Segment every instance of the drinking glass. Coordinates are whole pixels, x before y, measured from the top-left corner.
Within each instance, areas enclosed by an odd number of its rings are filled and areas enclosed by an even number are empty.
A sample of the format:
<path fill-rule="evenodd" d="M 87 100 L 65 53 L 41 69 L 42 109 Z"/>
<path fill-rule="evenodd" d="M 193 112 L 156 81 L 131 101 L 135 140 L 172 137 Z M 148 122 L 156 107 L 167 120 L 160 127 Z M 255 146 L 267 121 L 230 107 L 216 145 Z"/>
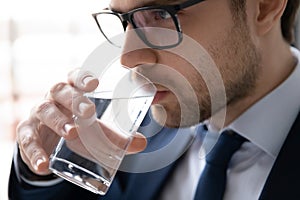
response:
<path fill-rule="evenodd" d="M 50 168 L 52 172 L 65 179 L 86 189 L 98 194 L 103 195 L 107 192 L 119 167 L 129 145 L 137 130 L 144 118 L 153 100 L 156 90 L 155 86 L 146 78 L 137 72 L 119 65 L 112 65 L 100 73 L 99 78 L 99 87 L 93 92 L 84 94 L 84 98 L 86 97 L 95 103 L 96 109 L 95 115 L 88 119 L 74 116 L 74 120 L 79 137 L 73 140 L 66 140 L 62 137 L 50 158 Z M 73 96 L 73 105 L 78 105 L 78 96 Z"/>

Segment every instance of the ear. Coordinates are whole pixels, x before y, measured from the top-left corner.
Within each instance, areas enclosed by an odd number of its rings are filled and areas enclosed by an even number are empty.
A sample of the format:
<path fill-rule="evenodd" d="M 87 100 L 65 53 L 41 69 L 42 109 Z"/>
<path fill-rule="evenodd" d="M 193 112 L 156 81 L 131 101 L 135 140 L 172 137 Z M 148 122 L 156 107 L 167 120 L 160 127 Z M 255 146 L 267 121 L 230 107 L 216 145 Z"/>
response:
<path fill-rule="evenodd" d="M 263 35 L 267 33 L 279 22 L 280 22 L 281 17 L 283 14 L 288 0 L 258 0 L 257 11 L 256 21 L 258 34 Z"/>

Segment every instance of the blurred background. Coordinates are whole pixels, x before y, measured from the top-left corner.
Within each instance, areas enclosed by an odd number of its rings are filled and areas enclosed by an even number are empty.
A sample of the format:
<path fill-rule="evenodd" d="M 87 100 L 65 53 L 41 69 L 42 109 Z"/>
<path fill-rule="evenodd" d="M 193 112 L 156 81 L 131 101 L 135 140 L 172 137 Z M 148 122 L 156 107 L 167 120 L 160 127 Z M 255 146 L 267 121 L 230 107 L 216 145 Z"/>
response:
<path fill-rule="evenodd" d="M 104 39 L 101 35 L 91 14 L 99 11 L 108 5 L 108 0 L 12 0 L 0 0 L 0 149 L 3 156 L 1 156 L 0 175 L 0 200 L 7 200 L 7 184 L 10 168 L 12 155 L 15 139 L 15 129 L 18 122 L 28 116 L 30 110 L 35 104 L 41 100 L 45 93 L 54 83 L 66 80 L 67 73 L 72 69 L 76 67 L 80 67 L 85 59 Z M 300 46 L 300 41 L 297 40 L 295 46 Z M 297 36 L 299 35 L 297 26 Z"/>
<path fill-rule="evenodd" d="M 0 0 L 0 148 L 2 156 L 0 168 L 0 200 L 7 200 L 7 184 L 15 138 L 15 129 L 18 122 L 28 116 L 31 108 L 44 96 L 46 91 L 55 83 L 59 81 L 65 81 L 69 71 L 76 67 L 80 67 L 85 59 L 103 40 L 101 35 L 91 14 L 99 11 L 108 5 L 108 1 L 103 0 L 9 0 Z"/>

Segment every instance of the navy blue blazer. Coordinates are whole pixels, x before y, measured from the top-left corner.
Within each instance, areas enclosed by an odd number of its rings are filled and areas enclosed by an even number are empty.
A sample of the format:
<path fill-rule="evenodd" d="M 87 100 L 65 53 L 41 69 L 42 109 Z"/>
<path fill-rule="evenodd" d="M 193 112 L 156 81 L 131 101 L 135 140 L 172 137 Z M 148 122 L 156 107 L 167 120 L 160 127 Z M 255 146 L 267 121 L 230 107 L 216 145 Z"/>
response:
<path fill-rule="evenodd" d="M 66 181 L 50 187 L 34 187 L 24 183 L 20 183 L 16 177 L 16 176 L 13 166 L 11 171 L 9 185 L 9 195 L 10 199 L 30 200 L 53 200 L 77 199 L 92 200 L 140 200 L 138 199 L 148 200 L 157 199 L 164 185 L 176 167 L 176 163 L 180 161 L 180 157 L 177 161 L 168 165 L 162 169 L 145 173 L 134 173 L 118 172 L 115 179 L 108 192 L 105 196 L 99 196 Z M 300 155 L 296 152 L 300 152 L 300 113 L 286 139 L 282 148 L 270 173 L 260 196 L 260 200 L 281 200 L 285 199 L 292 200 L 300 199 Z M 150 139 L 149 144 L 163 140 L 166 135 L 175 135 L 176 131 L 173 129 L 164 129 L 159 132 L 164 134 L 156 134 L 153 140 Z"/>

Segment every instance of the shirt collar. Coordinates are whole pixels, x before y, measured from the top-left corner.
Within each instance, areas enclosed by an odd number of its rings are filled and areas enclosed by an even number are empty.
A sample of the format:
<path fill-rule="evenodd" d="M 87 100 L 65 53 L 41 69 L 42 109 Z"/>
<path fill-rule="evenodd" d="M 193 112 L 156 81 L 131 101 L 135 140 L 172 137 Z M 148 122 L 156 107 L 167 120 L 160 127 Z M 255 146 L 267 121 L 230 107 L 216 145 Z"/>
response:
<path fill-rule="evenodd" d="M 292 125 L 298 114 L 300 109 L 300 87 L 299 89 L 300 81 L 300 53 L 296 48 L 291 48 L 292 53 L 298 59 L 298 63 L 291 75 L 280 85 L 275 89 L 251 107 L 234 121 L 227 127 L 237 132 L 274 158 L 276 158 Z"/>

